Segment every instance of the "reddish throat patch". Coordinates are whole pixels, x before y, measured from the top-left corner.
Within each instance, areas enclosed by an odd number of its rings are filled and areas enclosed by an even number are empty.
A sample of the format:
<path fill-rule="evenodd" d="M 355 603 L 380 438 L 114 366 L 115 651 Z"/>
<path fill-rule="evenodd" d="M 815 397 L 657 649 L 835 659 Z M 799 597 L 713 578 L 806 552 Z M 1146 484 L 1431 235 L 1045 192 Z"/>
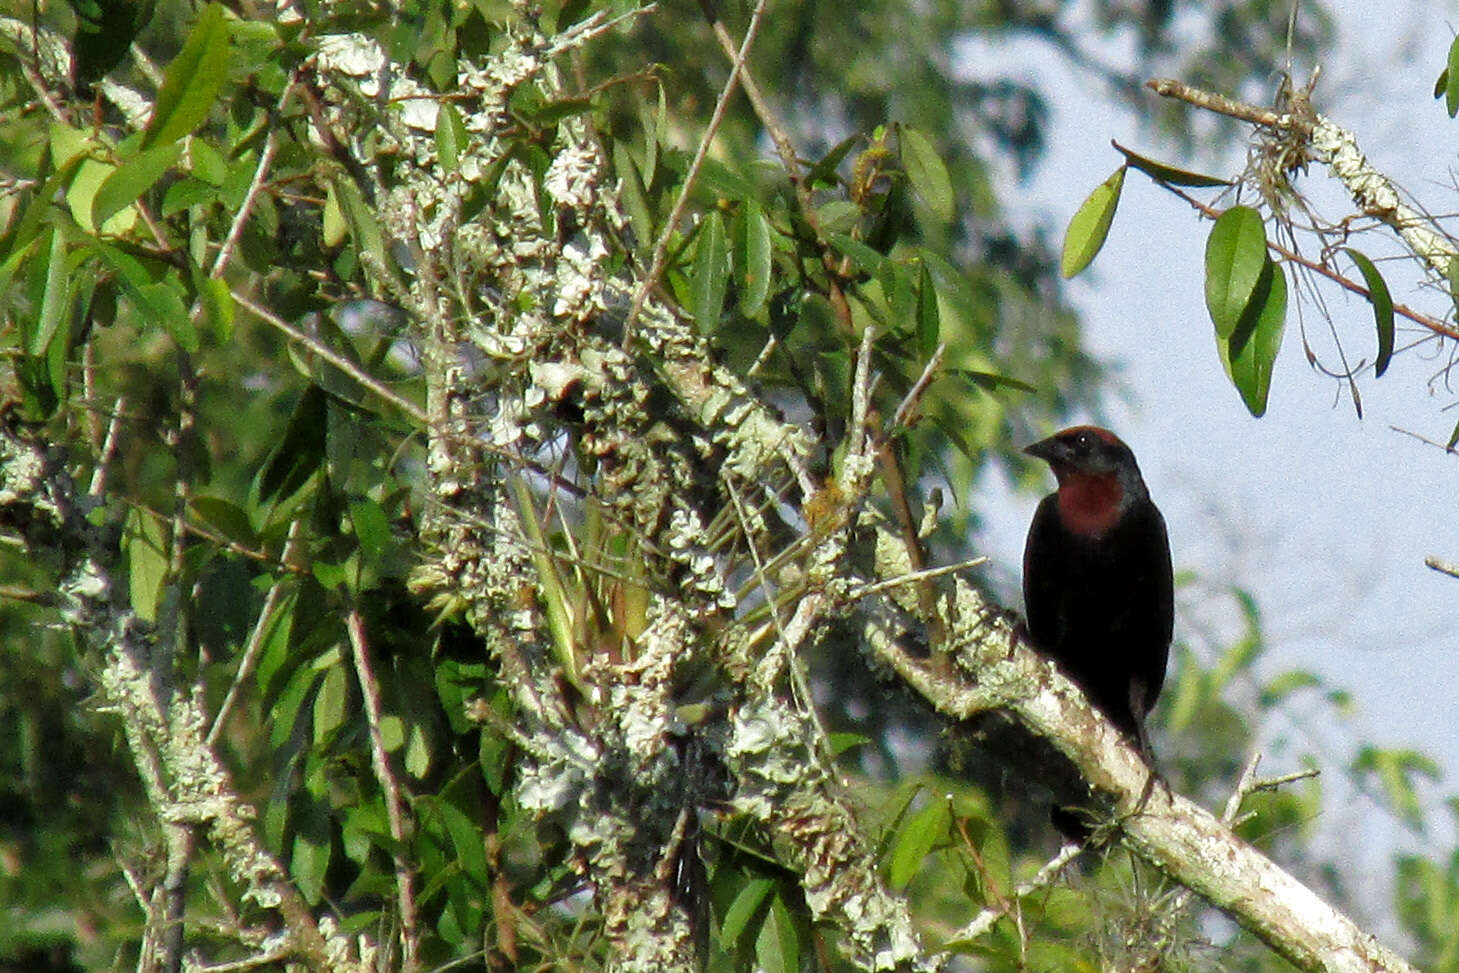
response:
<path fill-rule="evenodd" d="M 1117 476 L 1111 474 L 1093 475 L 1067 472 L 1060 480 L 1057 496 L 1059 513 L 1064 526 L 1072 532 L 1089 536 L 1103 535 L 1117 523 L 1122 512 L 1123 491 Z"/>

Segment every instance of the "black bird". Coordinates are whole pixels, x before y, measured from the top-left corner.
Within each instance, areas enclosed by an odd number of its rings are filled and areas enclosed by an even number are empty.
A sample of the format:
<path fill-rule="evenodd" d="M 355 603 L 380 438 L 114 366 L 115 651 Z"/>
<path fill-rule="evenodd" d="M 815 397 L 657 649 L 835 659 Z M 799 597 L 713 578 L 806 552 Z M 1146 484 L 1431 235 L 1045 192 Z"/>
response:
<path fill-rule="evenodd" d="M 1051 464 L 1059 489 L 1042 500 L 1033 519 L 1025 547 L 1023 583 L 1028 631 L 1034 647 L 1055 661 L 1101 711 L 1138 746 L 1146 760 L 1154 764 L 1144 719 L 1154 706 L 1164 680 L 1173 626 L 1173 582 L 1170 549 L 1164 519 L 1150 497 L 1131 449 L 1111 432 L 1092 425 L 1069 428 L 1026 448 L 1025 452 Z"/>

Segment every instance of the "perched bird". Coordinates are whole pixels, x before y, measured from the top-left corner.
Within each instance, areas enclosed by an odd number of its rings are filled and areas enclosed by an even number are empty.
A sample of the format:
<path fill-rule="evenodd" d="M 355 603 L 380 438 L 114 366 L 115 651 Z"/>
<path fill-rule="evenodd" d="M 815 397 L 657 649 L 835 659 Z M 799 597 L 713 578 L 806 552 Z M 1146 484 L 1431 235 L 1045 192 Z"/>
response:
<path fill-rule="evenodd" d="M 1051 464 L 1059 489 L 1042 500 L 1033 519 L 1025 547 L 1023 583 L 1028 631 L 1034 646 L 1057 663 L 1099 709 L 1137 745 L 1148 761 L 1154 762 L 1144 723 L 1163 685 L 1173 626 L 1173 584 L 1171 558 L 1164 519 L 1149 495 L 1131 449 L 1110 431 L 1092 425 L 1070 428 L 1025 448 L 1025 452 Z"/>

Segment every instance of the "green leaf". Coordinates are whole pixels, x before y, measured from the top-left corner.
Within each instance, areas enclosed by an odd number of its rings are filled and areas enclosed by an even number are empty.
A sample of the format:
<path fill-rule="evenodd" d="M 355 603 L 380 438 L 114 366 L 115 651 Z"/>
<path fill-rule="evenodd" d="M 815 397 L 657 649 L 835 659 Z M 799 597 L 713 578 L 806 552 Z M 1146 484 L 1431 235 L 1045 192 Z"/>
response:
<path fill-rule="evenodd" d="M 167 68 L 142 145 L 145 149 L 179 140 L 197 128 L 214 109 L 227 74 L 229 34 L 224 5 L 211 3 L 204 7 L 182 48 Z"/>
<path fill-rule="evenodd" d="M 1372 261 L 1365 255 L 1352 248 L 1343 248 L 1358 268 L 1365 281 L 1374 313 L 1378 339 L 1378 351 L 1375 363 L 1375 377 L 1381 377 L 1388 368 L 1393 353 L 1395 334 L 1393 303 L 1385 281 Z"/>
<path fill-rule="evenodd" d="M 1249 412 L 1256 418 L 1265 413 L 1274 362 L 1283 337 L 1287 299 L 1287 286 L 1285 274 L 1281 268 L 1270 264 L 1269 275 L 1262 275 L 1263 284 L 1253 296 L 1252 312 L 1228 339 L 1218 339 L 1218 348 L 1229 376 L 1237 388 Z"/>
<path fill-rule="evenodd" d="M 112 219 L 102 226 L 93 225 L 91 216 L 93 201 L 102 185 L 116 170 L 115 166 L 89 158 L 81 161 L 66 191 L 67 206 L 79 226 L 88 233 L 101 233 L 113 236 L 123 235 L 132 229 L 137 219 L 136 209 L 125 209 L 113 215 Z"/>
<path fill-rule="evenodd" d="M 721 940 L 727 944 L 733 944 L 745 929 L 775 885 L 774 879 L 759 878 L 748 881 L 739 891 L 724 914 L 721 924 Z"/>
<path fill-rule="evenodd" d="M 945 840 L 951 822 L 949 803 L 937 795 L 899 827 L 891 852 L 888 879 L 889 884 L 894 890 L 901 891 L 907 886 L 920 869 L 925 858 L 939 842 Z"/>
<path fill-rule="evenodd" d="M 172 142 L 141 152 L 125 161 L 103 180 L 91 202 L 91 222 L 93 226 L 104 226 L 111 217 L 137 200 L 154 185 L 173 167 L 181 154 L 182 146 L 180 142 Z"/>
<path fill-rule="evenodd" d="M 1264 268 L 1268 265 L 1263 222 L 1257 210 L 1247 206 L 1233 206 L 1218 218 L 1208 238 L 1205 257 L 1205 292 L 1207 308 L 1220 339 L 1228 339 L 1237 329 L 1251 302 Z"/>
<path fill-rule="evenodd" d="M 374 211 L 366 203 L 358 187 L 353 180 L 344 176 L 331 180 L 330 187 L 333 191 L 334 197 L 354 239 L 355 246 L 360 251 L 384 257 L 385 253 L 384 241 Z"/>
<path fill-rule="evenodd" d="M 328 668 L 325 672 L 312 708 L 312 730 L 313 742 L 317 745 L 327 743 L 338 728 L 344 724 L 348 716 L 348 689 L 344 667 L 336 665 Z"/>
<path fill-rule="evenodd" d="M 188 155 L 191 174 L 196 178 L 217 188 L 224 186 L 228 176 L 228 164 L 223 155 L 213 144 L 200 137 L 188 142 Z"/>
<path fill-rule="evenodd" d="M 289 876 L 307 902 L 317 904 L 320 900 L 331 853 L 332 843 L 327 838 L 317 839 L 298 833 L 294 838 L 289 865 Z"/>
<path fill-rule="evenodd" d="M 850 732 L 833 732 L 828 734 L 827 740 L 833 756 L 838 756 L 852 749 L 871 744 L 871 738 L 861 734 Z"/>
<path fill-rule="evenodd" d="M 190 177 L 178 180 L 169 185 L 163 197 L 159 212 L 162 217 L 169 217 L 196 206 L 212 204 L 218 197 L 217 188 L 203 181 Z"/>
<path fill-rule="evenodd" d="M 350 503 L 350 517 L 355 534 L 366 557 L 375 561 L 394 546 L 394 540 L 387 517 L 378 503 L 368 497 Z"/>
<path fill-rule="evenodd" d="M 137 303 L 139 309 L 155 324 L 164 327 L 179 346 L 192 354 L 200 348 L 197 331 L 192 323 L 188 310 L 173 284 L 165 280 L 128 289 L 125 293 Z"/>
<path fill-rule="evenodd" d="M 63 226 L 57 226 L 52 230 L 48 258 L 45 271 L 44 291 L 35 330 L 30 333 L 25 350 L 32 356 L 43 357 L 71 310 L 71 276 L 67 258 L 66 235 Z"/>
<path fill-rule="evenodd" d="M 935 352 L 940 340 L 940 315 L 936 287 L 930 270 L 924 261 L 921 266 L 921 271 L 917 297 L 917 316 L 916 325 L 920 351 L 925 359 L 930 359 Z"/>
<path fill-rule="evenodd" d="M 707 334 L 717 328 L 723 308 L 728 279 L 726 234 L 722 219 L 717 211 L 711 211 L 701 220 L 695 259 L 692 270 L 692 313 L 702 333 Z"/>
<path fill-rule="evenodd" d="M 190 499 L 190 505 L 194 513 L 216 534 L 224 540 L 246 548 L 252 548 L 258 545 L 258 537 L 245 510 L 237 504 L 223 498 L 198 494 Z"/>
<path fill-rule="evenodd" d="M 1270 708 L 1279 704 L 1288 696 L 1297 691 L 1306 688 L 1315 688 L 1321 685 L 1320 679 L 1313 673 L 1303 670 L 1292 670 L 1279 675 L 1268 682 L 1261 688 L 1260 703 L 1264 708 Z"/>
<path fill-rule="evenodd" d="M 1128 165 L 1163 183 L 1190 188 L 1209 188 L 1232 185 L 1232 181 L 1170 166 L 1134 152 L 1112 140 L 1112 145 L 1125 156 Z"/>
<path fill-rule="evenodd" d="M 233 337 L 236 304 L 225 280 L 204 276 L 199 280 L 198 289 L 206 317 L 215 338 L 219 344 L 228 344 Z"/>
<path fill-rule="evenodd" d="M 449 174 L 458 171 L 460 158 L 467 144 L 468 134 L 459 112 L 449 101 L 440 103 L 438 111 L 435 138 L 438 155 L 442 169 Z"/>
<path fill-rule="evenodd" d="M 327 416 L 327 394 L 320 388 L 312 383 L 304 392 L 294 410 L 282 438 L 260 472 L 258 480 L 258 497 L 262 504 L 289 496 L 302 487 L 322 465 L 325 457 Z"/>
<path fill-rule="evenodd" d="M 1440 776 L 1440 768 L 1430 756 L 1411 749 L 1384 749 L 1366 746 L 1355 760 L 1354 769 L 1360 774 L 1373 774 L 1377 776 L 1391 804 L 1410 827 L 1421 830 L 1423 826 L 1422 806 L 1414 786 L 1414 778 L 1419 775 L 1435 782 Z"/>
<path fill-rule="evenodd" d="M 293 735 L 305 703 L 321 675 L 313 666 L 301 666 L 295 669 L 267 715 L 271 722 L 270 735 L 270 746 L 277 751 Z"/>
<path fill-rule="evenodd" d="M 852 266 L 857 272 L 876 277 L 880 272 L 885 256 L 873 248 L 847 235 L 839 233 L 830 233 L 826 237 L 836 250 L 849 259 Z"/>
<path fill-rule="evenodd" d="M 1182 648 L 1179 652 L 1179 663 L 1174 670 L 1178 675 L 1174 685 L 1165 692 L 1165 708 L 1166 714 L 1164 725 L 1170 734 L 1178 734 L 1191 724 L 1199 711 L 1206 693 L 1206 681 L 1202 667 L 1195 660 L 1190 651 Z"/>
<path fill-rule="evenodd" d="M 344 241 L 349 232 L 349 224 L 343 213 L 335 186 L 332 182 L 327 188 L 321 223 L 321 239 L 326 248 L 334 248 Z"/>
<path fill-rule="evenodd" d="M 732 253 L 737 283 L 740 289 L 738 304 L 740 313 L 746 317 L 753 317 L 765 304 L 770 285 L 772 249 L 769 224 L 758 202 L 753 199 L 745 199 L 742 203 L 735 217 L 732 235 L 734 243 Z"/>
<path fill-rule="evenodd" d="M 770 900 L 770 908 L 755 943 L 755 958 L 764 973 L 799 973 L 800 968 L 798 939 L 793 918 L 781 897 L 777 894 Z"/>
<path fill-rule="evenodd" d="M 90 98 L 90 85 L 117 67 L 127 55 L 133 42 L 151 17 L 154 7 L 153 0 L 70 0 L 70 6 L 76 15 L 76 32 L 73 38 L 73 72 L 77 87 L 85 98 Z"/>
<path fill-rule="evenodd" d="M 163 587 L 169 574 L 169 561 L 166 523 L 160 517 L 135 506 L 128 514 L 123 544 L 128 570 L 128 583 L 131 606 L 138 616 L 147 621 L 155 621 Z"/>
<path fill-rule="evenodd" d="M 408 737 L 404 763 L 407 772 L 417 779 L 424 779 L 429 771 L 435 749 L 423 727 L 417 724 L 412 726 Z"/>
<path fill-rule="evenodd" d="M 902 125 L 899 130 L 902 163 L 910 183 L 936 220 L 944 224 L 951 222 L 955 215 L 955 197 L 948 171 L 930 140 L 918 130 Z"/>
<path fill-rule="evenodd" d="M 844 139 L 834 147 L 820 160 L 815 163 L 807 173 L 805 177 L 806 184 L 812 187 L 832 187 L 841 182 L 836 171 L 847 154 L 863 137 L 859 134 L 854 134 Z"/>
<path fill-rule="evenodd" d="M 1459 113 L 1459 36 L 1456 36 L 1449 48 L 1446 67 L 1447 81 L 1444 91 L 1447 111 L 1451 119 Z"/>
<path fill-rule="evenodd" d="M 1449 262 L 1447 275 L 1451 298 L 1458 310 L 1459 308 L 1459 255 L 1451 258 Z"/>
<path fill-rule="evenodd" d="M 1072 278 L 1089 265 L 1105 243 L 1121 194 L 1126 168 L 1121 166 L 1086 198 L 1070 221 L 1066 231 L 1061 259 L 1061 273 L 1064 278 Z"/>
<path fill-rule="evenodd" d="M 629 147 L 620 140 L 613 143 L 613 164 L 620 181 L 622 203 L 628 215 L 635 238 L 634 249 L 641 253 L 647 253 L 654 243 L 654 220 L 649 201 L 648 191 Z"/>
<path fill-rule="evenodd" d="M 445 801 L 435 803 L 455 851 L 455 860 L 465 873 L 484 888 L 488 885 L 490 876 L 484 848 L 482 833 L 478 823 L 460 809 Z"/>

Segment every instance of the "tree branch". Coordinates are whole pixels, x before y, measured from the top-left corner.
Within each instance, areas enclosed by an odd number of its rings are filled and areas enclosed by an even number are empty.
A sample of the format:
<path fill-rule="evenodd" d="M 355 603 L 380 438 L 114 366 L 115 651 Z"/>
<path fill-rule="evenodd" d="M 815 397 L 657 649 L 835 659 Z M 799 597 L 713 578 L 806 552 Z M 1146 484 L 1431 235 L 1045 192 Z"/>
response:
<path fill-rule="evenodd" d="M 974 590 L 958 580 L 955 593 L 941 604 L 957 667 L 952 673 L 939 672 L 926 660 L 914 659 L 891 639 L 874 642 L 875 653 L 944 715 L 962 721 L 988 708 L 1004 707 L 1024 725 L 1050 741 L 1076 764 L 1093 789 L 1112 798 L 1124 844 L 1141 857 L 1218 907 L 1302 970 L 1349 973 L 1378 969 L 1407 973 L 1412 967 L 1230 830 L 1206 810 L 1158 785 L 1137 814 L 1150 770 L 1112 725 L 1098 714 L 1058 669 L 1018 639 L 1006 616 L 995 615 Z"/>

